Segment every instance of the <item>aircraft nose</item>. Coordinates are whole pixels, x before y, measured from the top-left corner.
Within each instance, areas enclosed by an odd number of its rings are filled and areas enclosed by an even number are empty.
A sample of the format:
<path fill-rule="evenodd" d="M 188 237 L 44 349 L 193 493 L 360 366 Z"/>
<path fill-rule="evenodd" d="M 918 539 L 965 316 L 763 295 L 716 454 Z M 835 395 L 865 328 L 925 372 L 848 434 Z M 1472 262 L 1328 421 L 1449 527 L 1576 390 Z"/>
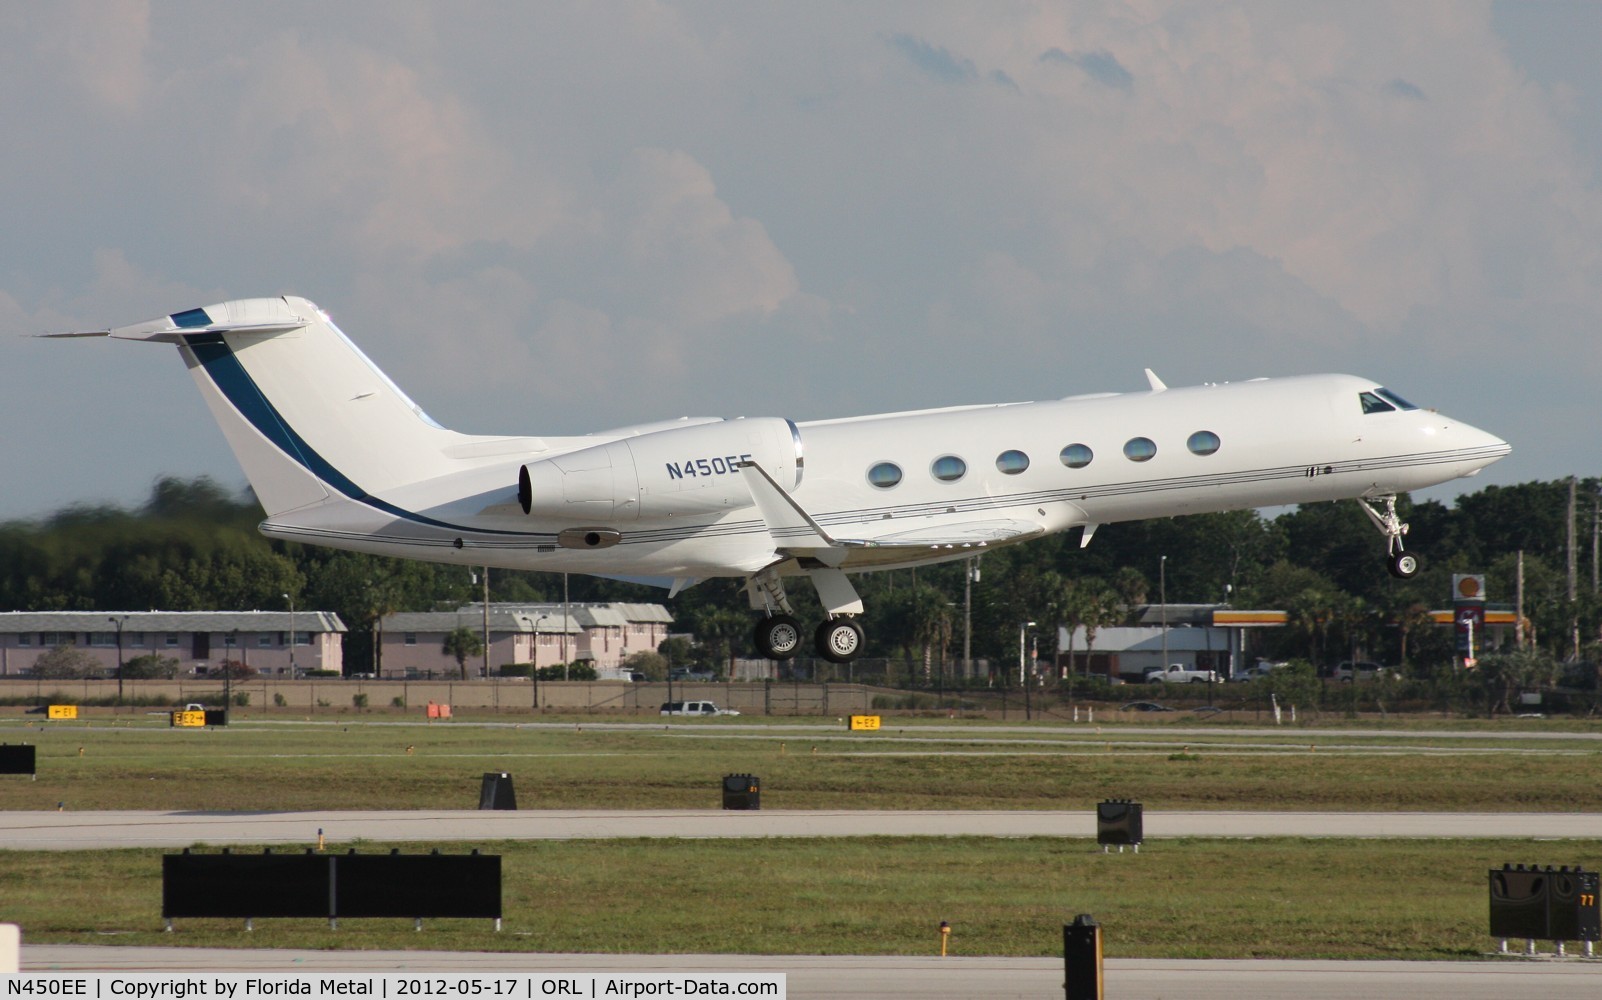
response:
<path fill-rule="evenodd" d="M 1508 442 L 1491 433 L 1454 420 L 1451 431 L 1458 454 L 1469 469 L 1461 475 L 1471 475 L 1510 454 L 1512 449 Z"/>

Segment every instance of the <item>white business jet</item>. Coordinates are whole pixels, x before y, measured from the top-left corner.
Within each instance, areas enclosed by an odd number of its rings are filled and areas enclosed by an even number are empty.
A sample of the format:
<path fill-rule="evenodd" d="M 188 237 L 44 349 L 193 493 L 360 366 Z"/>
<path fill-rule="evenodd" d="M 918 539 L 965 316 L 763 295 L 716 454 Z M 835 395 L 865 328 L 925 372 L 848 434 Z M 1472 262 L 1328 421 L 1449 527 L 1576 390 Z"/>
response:
<path fill-rule="evenodd" d="M 808 576 L 827 616 L 813 635 L 818 654 L 837 663 L 852 660 L 863 648 L 862 603 L 847 574 L 966 558 L 989 549 L 1079 527 L 1086 545 L 1104 522 L 1356 498 L 1386 540 L 1390 571 L 1405 579 L 1419 570 L 1396 510 L 1396 495 L 1476 473 L 1509 453 L 1510 445 L 1490 434 L 1414 404 L 1371 380 L 1333 373 L 1168 389 L 1149 369 L 1147 391 L 1076 396 L 1053 401 L 958 407 L 803 422 L 780 418 L 684 418 L 573 437 L 474 436 L 447 430 L 428 417 L 310 301 L 290 296 L 224 302 L 129 326 L 80 334 L 176 344 L 266 512 L 260 531 L 274 538 L 428 561 L 671 581 L 673 594 L 705 577 L 743 577 L 752 608 L 761 613 L 754 640 L 765 657 L 788 659 L 804 646 L 804 631 L 785 592 L 785 578 Z"/>

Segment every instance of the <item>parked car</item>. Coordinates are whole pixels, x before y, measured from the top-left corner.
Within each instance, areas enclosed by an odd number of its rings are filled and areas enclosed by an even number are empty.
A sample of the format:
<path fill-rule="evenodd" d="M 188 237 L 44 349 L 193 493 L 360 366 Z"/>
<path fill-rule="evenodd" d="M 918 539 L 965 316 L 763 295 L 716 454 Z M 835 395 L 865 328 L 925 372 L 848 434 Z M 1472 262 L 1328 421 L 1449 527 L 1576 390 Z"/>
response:
<path fill-rule="evenodd" d="M 1145 673 L 1145 680 L 1148 683 L 1201 683 L 1215 682 L 1219 679 L 1215 671 L 1209 670 L 1198 670 L 1187 668 L 1183 664 L 1174 663 L 1165 668 L 1153 668 Z"/>
<path fill-rule="evenodd" d="M 1285 662 L 1272 662 L 1263 660 L 1246 667 L 1230 679 L 1240 682 L 1255 680 L 1269 676 L 1272 672 L 1285 666 Z"/>
<path fill-rule="evenodd" d="M 660 710 L 660 715 L 709 716 L 739 716 L 741 712 L 731 709 L 721 709 L 713 701 L 696 701 L 672 702 L 663 703 Z"/>
<path fill-rule="evenodd" d="M 1129 702 L 1121 706 L 1121 710 L 1125 711 L 1146 712 L 1166 712 L 1174 710 L 1157 702 L 1146 701 Z"/>
<path fill-rule="evenodd" d="M 1400 673 L 1393 669 L 1371 661 L 1342 661 L 1331 674 L 1332 678 L 1340 682 L 1369 681 L 1385 678 L 1395 679 L 1400 677 Z"/>

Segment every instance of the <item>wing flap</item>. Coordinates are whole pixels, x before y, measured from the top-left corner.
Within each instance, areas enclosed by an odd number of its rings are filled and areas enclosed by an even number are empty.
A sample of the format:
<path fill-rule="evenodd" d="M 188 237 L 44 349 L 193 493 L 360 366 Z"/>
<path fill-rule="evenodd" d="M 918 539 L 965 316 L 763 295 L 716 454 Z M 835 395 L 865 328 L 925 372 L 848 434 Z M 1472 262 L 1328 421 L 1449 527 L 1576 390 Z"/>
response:
<path fill-rule="evenodd" d="M 949 521 L 920 528 L 887 532 L 869 537 L 858 537 L 842 543 L 872 546 L 878 548 L 970 548 L 1017 541 L 1044 535 L 1046 529 L 1037 523 L 1016 519 L 985 519 L 972 521 Z"/>

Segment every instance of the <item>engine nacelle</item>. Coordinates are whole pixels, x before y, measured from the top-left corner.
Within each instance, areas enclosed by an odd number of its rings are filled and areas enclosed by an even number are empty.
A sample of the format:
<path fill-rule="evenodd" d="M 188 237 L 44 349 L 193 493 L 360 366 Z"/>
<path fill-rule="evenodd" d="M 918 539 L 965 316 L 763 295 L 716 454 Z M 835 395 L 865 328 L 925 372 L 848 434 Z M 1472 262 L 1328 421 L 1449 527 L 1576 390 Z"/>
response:
<path fill-rule="evenodd" d="M 804 464 L 800 432 L 792 421 L 781 418 L 744 418 L 639 434 L 527 464 L 520 469 L 518 495 L 523 510 L 530 515 L 583 521 L 594 524 L 630 522 L 645 518 L 706 515 L 753 505 L 753 500 L 738 467 L 742 461 L 755 461 L 787 490 L 800 484 Z"/>

